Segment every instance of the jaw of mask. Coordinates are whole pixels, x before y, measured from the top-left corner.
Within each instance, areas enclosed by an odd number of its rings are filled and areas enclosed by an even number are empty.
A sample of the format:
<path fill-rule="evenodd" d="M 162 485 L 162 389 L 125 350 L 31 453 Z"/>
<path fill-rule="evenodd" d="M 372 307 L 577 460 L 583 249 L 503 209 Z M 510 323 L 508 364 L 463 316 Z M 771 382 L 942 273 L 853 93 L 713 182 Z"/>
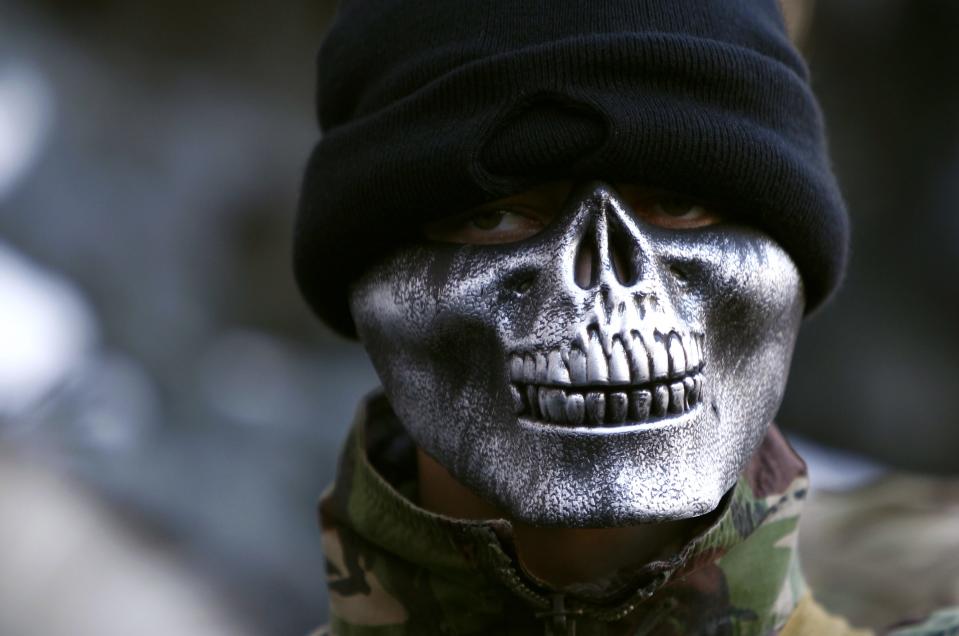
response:
<path fill-rule="evenodd" d="M 665 229 L 645 222 L 604 182 L 591 182 L 576 189 L 552 224 L 531 238 L 502 245 L 457 245 L 427 242 L 401 247 L 367 270 L 352 287 L 350 301 L 356 327 L 382 381 L 388 399 L 414 442 L 477 494 L 503 509 L 512 519 L 536 526 L 610 527 L 699 516 L 716 508 L 762 439 L 780 403 L 803 310 L 802 284 L 794 263 L 776 242 L 756 229 L 725 223 L 694 229 Z"/>

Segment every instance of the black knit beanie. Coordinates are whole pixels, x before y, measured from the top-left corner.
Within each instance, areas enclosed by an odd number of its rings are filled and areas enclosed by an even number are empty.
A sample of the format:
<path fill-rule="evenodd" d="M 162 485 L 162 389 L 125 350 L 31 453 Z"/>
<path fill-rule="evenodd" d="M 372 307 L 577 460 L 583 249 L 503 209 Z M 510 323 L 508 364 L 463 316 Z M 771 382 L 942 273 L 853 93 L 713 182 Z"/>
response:
<path fill-rule="evenodd" d="M 846 261 L 848 230 L 846 212 L 825 151 L 822 119 L 803 62 L 787 37 L 777 0 L 344 0 L 321 49 L 319 61 L 319 116 L 323 135 L 310 160 L 303 187 L 295 237 L 295 274 L 306 298 L 325 323 L 347 336 L 355 333 L 347 302 L 348 285 L 386 250 L 416 236 L 422 224 L 528 188 L 546 180 L 594 178 L 663 188 L 709 201 L 734 220 L 758 227 L 776 239 L 797 263 L 805 283 L 808 311 L 822 303 L 837 285 Z"/>

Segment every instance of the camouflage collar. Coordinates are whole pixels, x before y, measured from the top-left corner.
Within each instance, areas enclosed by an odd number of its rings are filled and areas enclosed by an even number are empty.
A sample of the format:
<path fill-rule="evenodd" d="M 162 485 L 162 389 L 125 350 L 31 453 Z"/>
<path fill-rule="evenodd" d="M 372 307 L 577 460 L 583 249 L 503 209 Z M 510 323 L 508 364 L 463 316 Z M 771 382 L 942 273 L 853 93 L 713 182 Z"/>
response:
<path fill-rule="evenodd" d="M 582 590 L 553 590 L 528 576 L 509 555 L 510 524 L 504 520 L 460 521 L 431 513 L 415 506 L 415 467 L 413 449 L 384 398 L 376 394 L 363 404 L 343 453 L 336 482 L 321 501 L 321 521 L 328 568 L 333 634 L 575 634 L 579 636 L 632 634 L 765 634 L 781 630 L 805 593 L 796 551 L 799 510 L 807 490 L 806 467 L 776 429 L 772 427 L 710 526 L 671 557 L 619 575 L 602 586 L 603 594 Z"/>

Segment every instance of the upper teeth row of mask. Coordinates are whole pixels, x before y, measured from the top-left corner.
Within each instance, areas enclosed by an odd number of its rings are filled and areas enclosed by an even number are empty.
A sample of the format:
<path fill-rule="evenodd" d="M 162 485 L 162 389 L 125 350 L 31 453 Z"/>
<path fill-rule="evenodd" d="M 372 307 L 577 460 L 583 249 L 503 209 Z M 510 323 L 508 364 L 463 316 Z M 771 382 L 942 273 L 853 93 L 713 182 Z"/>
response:
<path fill-rule="evenodd" d="M 607 355 L 597 333 L 591 333 L 585 351 L 575 345 L 568 349 L 556 349 L 545 353 L 513 354 L 510 359 L 510 381 L 533 384 L 570 385 L 619 383 L 626 384 L 641 384 L 657 380 L 680 377 L 701 369 L 703 365 L 703 335 L 691 333 L 682 338 L 677 332 L 644 337 L 634 331 L 624 336 L 614 335 Z"/>

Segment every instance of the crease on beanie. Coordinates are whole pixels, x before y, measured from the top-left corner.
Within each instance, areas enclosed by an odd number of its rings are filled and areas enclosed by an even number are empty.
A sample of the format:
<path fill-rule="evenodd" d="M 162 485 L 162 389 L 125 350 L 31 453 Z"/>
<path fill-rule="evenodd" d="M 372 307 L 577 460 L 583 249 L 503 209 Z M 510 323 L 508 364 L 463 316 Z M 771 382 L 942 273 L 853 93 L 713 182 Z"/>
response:
<path fill-rule="evenodd" d="M 469 171 L 475 183 L 492 196 L 511 194 L 543 181 L 565 176 L 579 176 L 580 168 L 607 148 L 613 135 L 614 120 L 595 100 L 548 89 L 544 89 L 521 95 L 498 110 L 478 132 L 475 145 L 469 161 Z"/>

